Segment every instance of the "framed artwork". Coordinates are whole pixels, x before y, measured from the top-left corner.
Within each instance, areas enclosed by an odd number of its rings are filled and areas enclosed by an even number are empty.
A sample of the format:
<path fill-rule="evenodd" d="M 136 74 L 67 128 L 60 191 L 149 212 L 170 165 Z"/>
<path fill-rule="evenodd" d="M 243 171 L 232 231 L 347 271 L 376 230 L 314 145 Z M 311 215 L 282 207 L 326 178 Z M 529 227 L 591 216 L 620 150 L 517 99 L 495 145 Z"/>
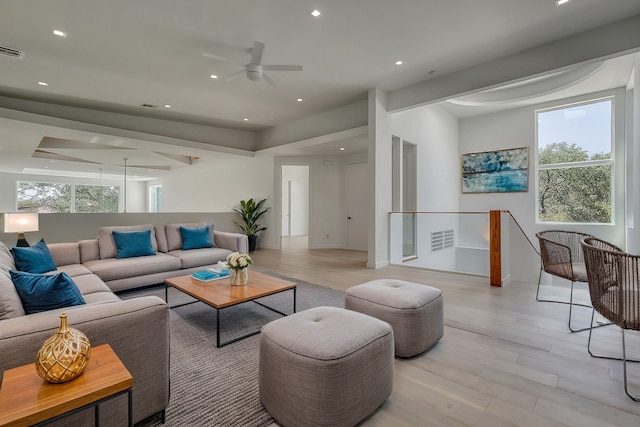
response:
<path fill-rule="evenodd" d="M 462 154 L 462 193 L 521 192 L 526 192 L 528 188 L 528 147 Z"/>

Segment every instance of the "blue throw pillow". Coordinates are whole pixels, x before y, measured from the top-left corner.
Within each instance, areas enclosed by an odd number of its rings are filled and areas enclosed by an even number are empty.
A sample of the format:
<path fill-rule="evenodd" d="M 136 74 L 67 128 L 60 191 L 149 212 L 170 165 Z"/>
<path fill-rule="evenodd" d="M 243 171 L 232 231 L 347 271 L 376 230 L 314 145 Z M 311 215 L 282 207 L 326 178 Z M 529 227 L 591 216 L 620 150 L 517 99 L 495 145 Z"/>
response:
<path fill-rule="evenodd" d="M 129 232 L 115 231 L 112 232 L 116 247 L 116 258 L 126 258 L 151 255 L 155 255 L 155 252 L 152 246 L 151 239 L 151 230 L 144 230 L 140 231 L 127 231 Z"/>
<path fill-rule="evenodd" d="M 201 248 L 209 248 L 213 246 L 211 240 L 208 226 L 201 228 L 187 228 L 180 226 L 180 231 L 182 238 L 182 249 L 185 250 Z"/>
<path fill-rule="evenodd" d="M 44 240 L 40 240 L 39 242 L 30 247 L 14 247 L 11 250 L 17 270 L 37 274 L 44 273 L 50 271 L 56 270 L 56 266 L 49 250 Z"/>
<path fill-rule="evenodd" d="M 63 272 L 52 275 L 35 274 L 24 272 L 17 272 L 10 270 L 11 278 L 22 302 L 25 313 L 29 314 L 61 308 L 85 304 L 86 303 L 76 284 L 67 274 Z"/>

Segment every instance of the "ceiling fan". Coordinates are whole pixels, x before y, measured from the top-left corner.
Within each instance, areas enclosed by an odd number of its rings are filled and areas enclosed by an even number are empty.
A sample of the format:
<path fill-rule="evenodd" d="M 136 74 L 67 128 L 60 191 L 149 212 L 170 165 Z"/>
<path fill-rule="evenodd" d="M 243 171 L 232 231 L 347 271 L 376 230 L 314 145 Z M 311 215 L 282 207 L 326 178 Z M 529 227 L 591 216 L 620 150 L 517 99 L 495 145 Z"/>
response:
<path fill-rule="evenodd" d="M 261 64 L 262 56 L 265 46 L 263 42 L 254 41 L 254 46 L 248 50 L 251 52 L 251 60 L 249 64 L 241 64 L 244 68 L 241 70 L 223 77 L 226 78 L 245 72 L 248 79 L 252 81 L 258 81 L 264 78 L 271 86 L 276 87 L 277 85 L 275 82 L 265 71 L 302 71 L 303 67 L 300 65 L 273 65 Z M 205 57 L 231 63 L 237 63 L 217 55 L 206 53 L 202 53 Z"/>

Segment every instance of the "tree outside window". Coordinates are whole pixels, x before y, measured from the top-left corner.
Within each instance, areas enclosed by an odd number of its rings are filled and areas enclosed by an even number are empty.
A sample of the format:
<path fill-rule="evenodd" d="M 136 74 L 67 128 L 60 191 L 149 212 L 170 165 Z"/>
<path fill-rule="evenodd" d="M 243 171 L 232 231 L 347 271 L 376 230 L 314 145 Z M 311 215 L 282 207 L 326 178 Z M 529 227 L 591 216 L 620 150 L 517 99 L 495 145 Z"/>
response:
<path fill-rule="evenodd" d="M 62 213 L 76 212 L 81 213 L 118 212 L 119 196 L 119 186 L 111 186 L 79 185 L 74 184 L 19 181 L 17 185 L 17 212 Z"/>
<path fill-rule="evenodd" d="M 537 190 L 538 222 L 575 223 L 612 223 L 612 178 L 613 174 L 612 137 L 613 99 L 608 99 L 537 112 Z"/>

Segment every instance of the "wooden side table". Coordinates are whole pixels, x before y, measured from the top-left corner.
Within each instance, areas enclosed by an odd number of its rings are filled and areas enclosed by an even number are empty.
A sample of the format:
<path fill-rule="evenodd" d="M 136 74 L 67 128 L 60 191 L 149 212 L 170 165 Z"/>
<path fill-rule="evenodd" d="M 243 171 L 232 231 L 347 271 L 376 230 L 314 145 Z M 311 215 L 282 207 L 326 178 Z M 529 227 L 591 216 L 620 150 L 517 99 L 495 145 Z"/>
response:
<path fill-rule="evenodd" d="M 91 349 L 90 359 L 83 374 L 71 381 L 60 384 L 47 383 L 39 377 L 33 363 L 5 371 L 0 390 L 0 426 L 28 426 L 48 423 L 91 407 L 95 407 L 95 425 L 99 425 L 99 404 L 126 393 L 128 397 L 128 424 L 132 427 L 132 392 L 133 378 L 126 368 L 109 345 L 105 344 Z"/>

